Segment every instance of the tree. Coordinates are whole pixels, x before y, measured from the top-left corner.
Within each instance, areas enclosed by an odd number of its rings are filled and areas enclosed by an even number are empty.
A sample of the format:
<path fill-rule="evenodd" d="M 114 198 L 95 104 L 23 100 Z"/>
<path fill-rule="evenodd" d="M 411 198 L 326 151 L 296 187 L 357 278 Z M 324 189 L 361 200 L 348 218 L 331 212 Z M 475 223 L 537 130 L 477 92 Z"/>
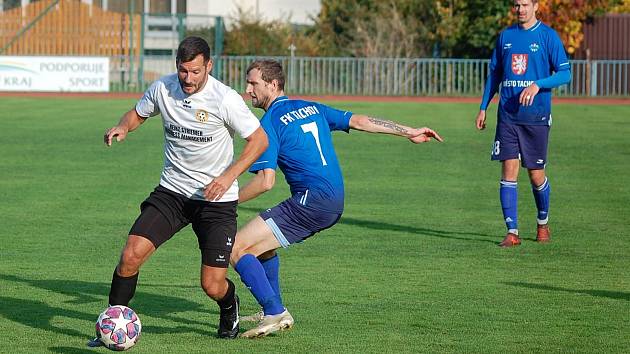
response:
<path fill-rule="evenodd" d="M 357 21 L 368 22 L 369 14 L 375 12 L 376 5 L 376 1 L 372 0 L 343 0 L 339 1 L 331 0 L 322 0 L 320 12 L 315 20 L 315 36 L 322 56 L 348 56 L 352 55 L 352 50 L 348 49 L 354 40 L 352 32 Z"/>
<path fill-rule="evenodd" d="M 312 56 L 318 54 L 317 45 L 310 34 L 312 28 L 305 26 L 294 26 L 290 24 L 289 19 L 266 22 L 252 14 L 250 10 L 245 10 L 239 7 L 236 14 L 232 19 L 233 22 L 231 28 L 226 32 L 225 39 L 224 53 L 228 55 L 254 55 L 277 56 L 284 56 L 289 54 L 289 47 L 292 43 L 296 48 L 296 54 L 299 56 Z"/>
<path fill-rule="evenodd" d="M 295 27 L 289 23 L 289 19 L 266 22 L 240 7 L 225 37 L 225 53 L 232 55 L 287 55 L 291 44 L 295 45 L 297 55 L 304 56 L 402 57 L 445 57 L 486 58 L 490 55 L 499 32 L 507 26 L 516 22 L 511 0 L 323 0 L 320 12 L 314 20 L 316 25 Z M 612 9 L 617 12 L 630 12 L 630 0 L 539 0 L 538 17 L 544 22 L 551 25 L 559 34 L 568 52 L 573 54 L 583 40 L 582 24 L 594 16 Z"/>
<path fill-rule="evenodd" d="M 353 56 L 362 57 L 409 57 L 416 56 L 422 49 L 417 47 L 417 41 L 420 35 L 420 31 L 419 24 L 414 17 L 402 12 L 394 1 L 377 4 L 377 11 L 372 12 L 363 18 L 357 17 L 353 22 L 353 28 L 349 31 L 353 39 L 349 44 L 348 48 Z"/>
<path fill-rule="evenodd" d="M 411 0 L 382 1 L 369 0 L 322 0 L 322 8 L 318 17 L 315 31 L 318 37 L 321 50 L 328 55 L 425 57 L 429 56 L 452 57 L 488 57 L 494 46 L 494 42 L 500 30 L 510 23 L 509 12 L 512 2 L 504 0 Z"/>
<path fill-rule="evenodd" d="M 452 0 L 438 3 L 440 7 L 439 12 L 441 20 L 436 32 L 443 47 L 447 48 L 446 54 L 451 54 L 457 57 L 489 57 L 499 32 L 508 25 L 516 22 L 516 15 L 510 11 L 513 1 L 481 0 L 462 1 Z M 581 45 L 583 38 L 583 23 L 599 15 L 606 13 L 613 5 L 617 4 L 616 9 L 623 9 L 624 4 L 630 5 L 630 0 L 539 0 L 538 18 L 550 25 L 558 32 L 565 45 L 567 52 L 571 55 Z M 456 43 L 452 44 L 452 39 L 456 39 Z M 450 42 L 445 35 L 450 35 Z"/>
<path fill-rule="evenodd" d="M 437 45 L 435 53 L 439 53 L 443 56 L 449 57 L 453 56 L 453 52 L 459 47 L 468 21 L 466 17 L 467 7 L 467 2 L 462 0 L 435 1 L 435 7 L 438 19 L 434 33 Z"/>
<path fill-rule="evenodd" d="M 497 36 L 500 31 L 508 25 L 516 22 L 516 17 L 513 11 L 509 11 L 512 7 L 512 1 L 480 0 L 466 1 L 467 6 L 463 8 L 464 16 L 467 20 L 464 26 L 465 30 L 453 51 L 455 56 L 462 57 L 476 56 L 481 57 L 489 57 Z M 568 53 L 572 54 L 580 45 L 583 39 L 583 31 L 582 27 L 584 22 L 598 15 L 604 14 L 616 0 L 539 0 L 539 6 L 537 14 L 538 18 L 552 27 L 557 31 L 563 42 Z M 621 0 L 629 3 L 630 0 Z"/>
<path fill-rule="evenodd" d="M 610 11 L 613 13 L 630 13 L 630 0 L 619 0 L 617 1 L 613 1 L 612 7 Z"/>
<path fill-rule="evenodd" d="M 610 8 L 611 0 L 540 0 L 539 3 L 538 17 L 545 23 L 549 24 L 557 31 L 563 42 L 568 53 L 572 55 L 581 44 L 584 36 L 582 30 L 583 24 L 586 20 L 598 15 L 604 14 Z"/>
<path fill-rule="evenodd" d="M 322 55 L 330 55 L 368 57 L 410 57 L 425 56 L 430 54 L 436 39 L 434 32 L 437 15 L 433 0 L 390 0 L 386 1 L 368 0 L 322 0 L 322 5 L 320 13 L 316 19 L 315 31 Z"/>
<path fill-rule="evenodd" d="M 495 44 L 496 39 L 500 31 L 508 25 L 512 23 L 508 15 L 513 4 L 509 1 L 499 0 L 470 0 L 465 2 L 467 6 L 459 8 L 455 14 L 463 18 L 462 24 L 459 28 L 458 41 L 452 48 L 452 54 L 455 57 L 472 58 L 486 58 L 490 56 Z"/>

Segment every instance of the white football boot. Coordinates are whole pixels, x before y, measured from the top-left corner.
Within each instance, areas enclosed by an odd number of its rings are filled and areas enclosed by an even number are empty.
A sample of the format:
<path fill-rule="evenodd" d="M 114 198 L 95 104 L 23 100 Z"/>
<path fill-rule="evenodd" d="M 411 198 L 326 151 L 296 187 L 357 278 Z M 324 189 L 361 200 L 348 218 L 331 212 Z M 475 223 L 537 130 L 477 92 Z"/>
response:
<path fill-rule="evenodd" d="M 243 316 L 240 318 L 242 322 L 258 322 L 262 321 L 264 317 L 264 313 L 262 309 L 261 310 L 251 315 L 247 316 Z"/>
<path fill-rule="evenodd" d="M 265 315 L 258 325 L 258 326 L 243 333 L 241 336 L 245 338 L 258 338 L 266 336 L 277 331 L 282 330 L 290 329 L 294 324 L 294 320 L 290 313 L 285 308 L 285 311 L 279 314 L 275 315 Z"/>

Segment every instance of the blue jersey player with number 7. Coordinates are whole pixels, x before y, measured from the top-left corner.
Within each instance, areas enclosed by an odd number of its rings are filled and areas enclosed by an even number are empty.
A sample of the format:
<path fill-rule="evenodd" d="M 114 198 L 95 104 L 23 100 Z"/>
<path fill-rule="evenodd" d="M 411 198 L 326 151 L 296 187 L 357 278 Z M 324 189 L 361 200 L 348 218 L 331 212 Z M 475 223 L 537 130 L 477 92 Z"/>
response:
<path fill-rule="evenodd" d="M 401 136 L 416 144 L 443 139 L 430 128 L 411 128 L 391 121 L 334 109 L 320 103 L 291 99 L 284 95 L 284 73 L 280 63 L 273 60 L 260 60 L 252 63 L 247 70 L 247 93 L 251 95 L 253 106 L 266 111 L 260 122 L 268 136 L 269 147 L 249 169 L 256 174 L 239 192 L 239 203 L 252 199 L 271 189 L 275 182 L 275 171 L 279 167 L 290 187 L 291 197 L 277 205 L 261 213 L 237 232 L 231 258 L 231 263 L 263 309 L 262 313 L 249 317 L 260 321 L 256 327 L 241 335 L 248 338 L 262 337 L 279 330 L 290 328 L 295 322 L 282 303 L 278 277 L 279 261 L 275 249 L 301 242 L 318 232 L 331 227 L 340 219 L 344 206 L 344 185 L 341 171 L 332 142 L 331 132 L 335 130 L 349 132 L 350 129 Z"/>

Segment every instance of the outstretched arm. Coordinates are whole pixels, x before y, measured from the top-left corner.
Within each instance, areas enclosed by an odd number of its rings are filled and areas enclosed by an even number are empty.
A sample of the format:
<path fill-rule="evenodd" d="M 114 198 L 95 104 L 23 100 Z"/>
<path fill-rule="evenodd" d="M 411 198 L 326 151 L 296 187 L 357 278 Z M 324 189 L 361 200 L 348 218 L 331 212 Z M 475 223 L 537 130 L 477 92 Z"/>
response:
<path fill-rule="evenodd" d="M 350 119 L 349 125 L 351 129 L 369 132 L 395 135 L 404 137 L 417 144 L 430 141 L 432 137 L 438 141 L 442 142 L 443 140 L 438 133 L 427 127 L 419 128 L 412 128 L 393 121 L 361 115 L 354 114 Z"/>
<path fill-rule="evenodd" d="M 253 199 L 262 194 L 272 189 L 275 183 L 275 170 L 271 169 L 264 169 L 258 171 L 256 175 L 243 187 L 239 191 L 239 203 L 243 203 L 249 200 Z"/>
<path fill-rule="evenodd" d="M 107 130 L 104 135 L 104 142 L 107 146 L 111 146 L 114 136 L 118 142 L 123 141 L 128 133 L 134 130 L 142 124 L 146 119 L 146 118 L 139 116 L 134 108 L 124 114 L 117 125 Z"/>
<path fill-rule="evenodd" d="M 247 137 L 245 146 L 237 161 L 224 171 L 222 175 L 214 179 L 205 187 L 204 192 L 205 198 L 209 201 L 219 200 L 233 183 L 235 179 L 248 169 L 265 150 L 268 145 L 267 135 L 261 127 L 260 127 Z"/>

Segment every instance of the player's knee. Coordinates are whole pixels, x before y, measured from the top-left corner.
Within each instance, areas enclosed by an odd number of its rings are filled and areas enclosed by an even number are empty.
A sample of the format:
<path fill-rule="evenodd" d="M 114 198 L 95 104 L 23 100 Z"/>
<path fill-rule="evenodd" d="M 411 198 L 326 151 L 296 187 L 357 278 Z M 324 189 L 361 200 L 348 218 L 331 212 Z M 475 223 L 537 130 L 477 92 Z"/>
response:
<path fill-rule="evenodd" d="M 261 253 L 258 257 L 258 259 L 260 259 L 262 261 L 270 259 L 276 256 L 276 250 L 274 249 Z"/>
<path fill-rule="evenodd" d="M 236 264 L 245 253 L 245 252 L 247 245 L 239 239 L 238 235 L 237 235 L 235 244 L 233 246 L 230 259 L 230 264 L 234 267 Z"/>
<path fill-rule="evenodd" d="M 529 172 L 530 176 L 530 180 L 531 184 L 535 187 L 541 186 L 545 182 L 546 178 L 546 176 L 544 172 L 544 170 L 530 170 Z"/>
<path fill-rule="evenodd" d="M 143 237 L 134 235 L 130 235 L 122 252 L 118 268 L 120 276 L 130 276 L 137 273 L 142 264 L 146 261 L 156 248 L 151 241 Z"/>
<path fill-rule="evenodd" d="M 227 289 L 227 283 L 224 278 L 219 281 L 215 279 L 202 279 L 201 284 L 203 291 L 210 297 L 216 300 L 223 298 Z"/>
<path fill-rule="evenodd" d="M 120 276 L 127 277 L 136 274 L 144 261 L 144 257 L 136 252 L 132 249 L 125 248 L 122 253 L 118 268 L 118 272 Z"/>
<path fill-rule="evenodd" d="M 234 268 L 241 258 L 247 254 L 256 254 L 252 251 L 252 247 L 244 244 L 243 245 L 239 245 L 239 247 L 235 246 L 232 251 L 230 259 L 230 263 Z"/>
<path fill-rule="evenodd" d="M 243 249 L 237 249 L 236 246 L 235 246 L 232 251 L 230 259 L 230 263 L 232 267 L 235 267 L 238 262 L 242 256 L 243 255 L 242 250 Z"/>

